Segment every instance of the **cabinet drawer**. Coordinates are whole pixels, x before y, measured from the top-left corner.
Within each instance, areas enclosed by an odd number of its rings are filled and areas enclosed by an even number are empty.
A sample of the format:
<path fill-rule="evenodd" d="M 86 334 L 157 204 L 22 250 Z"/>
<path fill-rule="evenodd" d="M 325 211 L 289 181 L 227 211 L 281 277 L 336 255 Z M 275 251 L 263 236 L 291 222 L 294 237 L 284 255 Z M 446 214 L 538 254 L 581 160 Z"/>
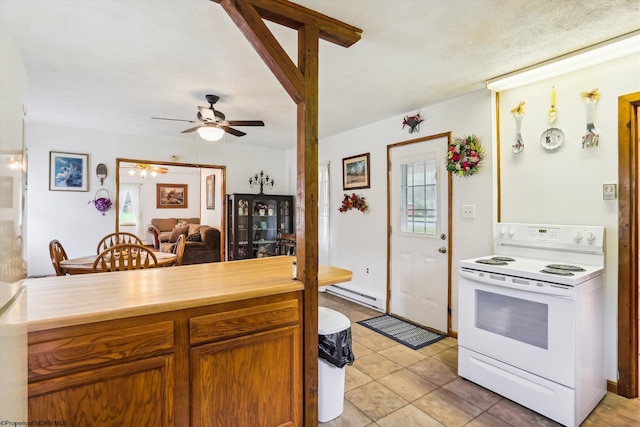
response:
<path fill-rule="evenodd" d="M 267 304 L 196 317 L 190 319 L 190 341 L 192 345 L 206 342 L 210 342 L 267 330 L 282 326 L 295 325 L 299 323 L 298 304 L 298 299 Z"/>
<path fill-rule="evenodd" d="M 172 351 L 174 346 L 174 325 L 172 321 L 166 321 L 152 324 L 128 328 L 103 331 L 82 335 L 71 336 L 28 345 L 28 374 L 30 380 L 40 378 L 48 377 L 71 370 L 80 370 L 85 367 L 91 368 L 117 360 L 133 359 L 166 353 Z"/>

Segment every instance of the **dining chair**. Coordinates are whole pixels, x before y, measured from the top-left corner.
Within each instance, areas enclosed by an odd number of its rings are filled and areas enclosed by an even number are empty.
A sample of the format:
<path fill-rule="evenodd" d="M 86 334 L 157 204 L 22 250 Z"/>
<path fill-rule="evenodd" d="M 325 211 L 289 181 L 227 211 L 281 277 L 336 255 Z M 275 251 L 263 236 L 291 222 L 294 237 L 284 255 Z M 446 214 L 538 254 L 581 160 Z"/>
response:
<path fill-rule="evenodd" d="M 296 241 L 296 233 L 278 233 L 276 240 L 276 251 L 275 251 L 277 255 L 295 255 Z"/>
<path fill-rule="evenodd" d="M 180 234 L 173 248 L 173 253 L 176 254 L 176 261 L 174 265 L 178 266 L 182 265 L 182 261 L 184 254 L 186 243 L 186 239 L 184 235 L 185 234 Z"/>
<path fill-rule="evenodd" d="M 66 275 L 66 271 L 64 270 L 60 264 L 61 261 L 69 259 L 66 252 L 60 242 L 56 239 L 50 241 L 49 246 L 50 258 L 57 276 L 62 276 Z"/>
<path fill-rule="evenodd" d="M 142 241 L 139 237 L 134 234 L 126 232 L 115 232 L 107 235 L 102 238 L 99 243 L 97 249 L 97 254 L 99 254 L 105 250 L 115 245 L 124 244 L 134 244 L 143 245 Z"/>
<path fill-rule="evenodd" d="M 92 268 L 93 272 L 105 272 L 116 271 L 133 270 L 149 268 L 153 268 L 158 266 L 157 258 L 152 249 L 142 245 L 129 243 L 125 244 L 114 245 L 101 252 L 96 258 Z"/>

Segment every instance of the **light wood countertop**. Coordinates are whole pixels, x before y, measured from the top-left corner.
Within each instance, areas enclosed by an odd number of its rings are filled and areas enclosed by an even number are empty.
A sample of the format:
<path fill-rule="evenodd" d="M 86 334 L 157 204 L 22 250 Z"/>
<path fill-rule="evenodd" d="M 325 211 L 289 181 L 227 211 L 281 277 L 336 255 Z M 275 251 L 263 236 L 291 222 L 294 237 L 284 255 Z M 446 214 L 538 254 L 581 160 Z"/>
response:
<path fill-rule="evenodd" d="M 30 332 L 149 314 L 248 299 L 296 291 L 304 289 L 303 283 L 292 279 L 292 255 L 265 258 L 129 271 L 58 277 L 47 277 L 27 280 L 27 315 Z M 320 264 L 318 276 L 319 287 L 351 281 L 352 271 Z"/>

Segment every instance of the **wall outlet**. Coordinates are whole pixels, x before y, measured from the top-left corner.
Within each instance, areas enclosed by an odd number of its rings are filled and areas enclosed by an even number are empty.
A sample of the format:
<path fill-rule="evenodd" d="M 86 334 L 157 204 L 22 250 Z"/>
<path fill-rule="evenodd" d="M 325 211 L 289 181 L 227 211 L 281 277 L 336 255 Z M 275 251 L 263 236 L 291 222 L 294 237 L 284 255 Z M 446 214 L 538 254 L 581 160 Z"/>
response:
<path fill-rule="evenodd" d="M 462 217 L 465 218 L 471 218 L 471 219 L 475 218 L 475 205 L 463 205 L 462 208 Z"/>

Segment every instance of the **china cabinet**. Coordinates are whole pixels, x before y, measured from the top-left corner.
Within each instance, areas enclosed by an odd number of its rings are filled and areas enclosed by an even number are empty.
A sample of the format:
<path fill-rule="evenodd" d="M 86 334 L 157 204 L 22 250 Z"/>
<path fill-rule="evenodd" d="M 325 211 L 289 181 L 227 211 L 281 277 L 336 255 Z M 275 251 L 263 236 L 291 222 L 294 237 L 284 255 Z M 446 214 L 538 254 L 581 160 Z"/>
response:
<path fill-rule="evenodd" d="M 277 235 L 279 232 L 288 233 L 294 232 L 293 225 L 293 196 L 281 195 L 249 194 L 234 194 L 227 195 L 227 207 L 228 211 L 227 226 L 227 248 L 228 260 L 234 260 L 252 258 L 258 258 L 274 254 Z"/>

